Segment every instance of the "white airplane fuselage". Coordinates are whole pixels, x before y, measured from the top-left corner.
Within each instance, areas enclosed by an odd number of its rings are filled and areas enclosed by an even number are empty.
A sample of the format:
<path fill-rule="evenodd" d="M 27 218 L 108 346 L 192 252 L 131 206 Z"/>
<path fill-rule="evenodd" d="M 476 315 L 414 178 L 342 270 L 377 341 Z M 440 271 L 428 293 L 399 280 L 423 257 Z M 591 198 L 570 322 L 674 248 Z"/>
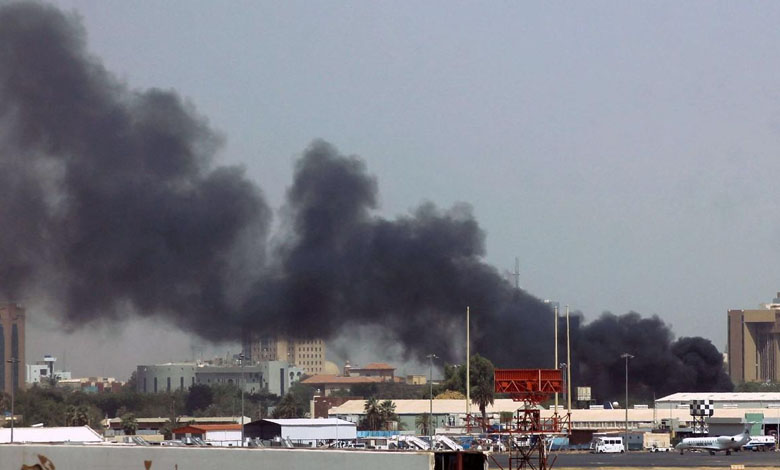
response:
<path fill-rule="evenodd" d="M 732 450 L 739 449 L 750 441 L 750 434 L 747 431 L 733 436 L 724 436 L 693 438 L 685 438 L 675 447 L 681 454 L 686 450 L 698 449 L 702 450 L 706 450 L 713 454 L 718 451 L 725 451 L 728 456 Z"/>

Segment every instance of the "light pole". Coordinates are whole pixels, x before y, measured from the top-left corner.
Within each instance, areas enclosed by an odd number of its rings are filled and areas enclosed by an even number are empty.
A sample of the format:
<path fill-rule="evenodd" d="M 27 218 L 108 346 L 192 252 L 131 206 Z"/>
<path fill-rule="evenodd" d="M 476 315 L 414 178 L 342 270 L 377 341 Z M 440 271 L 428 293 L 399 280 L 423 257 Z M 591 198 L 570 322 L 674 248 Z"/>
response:
<path fill-rule="evenodd" d="M 244 366 L 244 362 L 245 356 L 242 352 L 239 356 L 241 369 L 241 378 L 240 382 L 241 394 L 241 447 L 244 447 L 245 436 L 244 435 L 244 391 L 245 385 Z"/>
<path fill-rule="evenodd" d="M 629 406 L 628 401 L 628 360 L 636 357 L 628 353 L 623 353 L 620 357 L 625 359 L 625 393 L 626 397 L 625 404 L 625 449 L 627 453 L 629 451 L 628 440 L 628 410 Z"/>
<path fill-rule="evenodd" d="M 559 364 L 559 369 L 561 369 L 562 370 L 563 388 L 566 394 L 566 398 L 568 398 L 568 392 L 566 392 L 568 386 L 567 375 L 567 370 L 568 364 L 564 362 L 563 362 Z"/>
<path fill-rule="evenodd" d="M 432 353 L 426 356 L 429 360 L 430 369 L 429 372 L 430 394 L 430 400 L 429 419 L 428 428 L 430 439 L 430 444 L 432 450 L 433 448 L 433 433 L 434 435 L 433 426 L 433 422 L 432 405 L 433 401 L 432 386 L 432 364 L 434 359 L 439 357 Z"/>
<path fill-rule="evenodd" d="M 13 370 L 14 366 L 20 362 L 17 358 L 13 357 L 5 362 L 10 363 L 12 368 L 11 395 L 11 420 L 10 439 L 10 443 L 14 443 L 14 434 L 15 416 L 14 412 L 15 392 L 16 385 L 17 385 L 13 379 L 14 375 Z M 15 376 L 18 377 L 18 374 Z"/>

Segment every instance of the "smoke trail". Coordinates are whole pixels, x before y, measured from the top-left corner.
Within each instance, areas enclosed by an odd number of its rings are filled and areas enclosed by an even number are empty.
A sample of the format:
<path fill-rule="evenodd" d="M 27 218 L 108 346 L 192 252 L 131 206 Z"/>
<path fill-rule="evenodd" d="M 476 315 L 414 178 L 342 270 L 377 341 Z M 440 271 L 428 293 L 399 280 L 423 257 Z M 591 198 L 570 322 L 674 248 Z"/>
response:
<path fill-rule="evenodd" d="M 473 349 L 503 367 L 551 367 L 552 317 L 548 305 L 508 284 L 496 270 L 484 262 L 484 234 L 465 203 L 445 210 L 427 202 L 405 216 L 391 220 L 377 216 L 377 184 L 360 159 L 341 155 L 328 143 L 315 141 L 298 160 L 283 215 L 280 243 L 270 247 L 266 240 L 271 213 L 258 189 L 239 168 L 214 166 L 213 161 L 222 141 L 193 107 L 169 90 L 132 90 L 117 80 L 85 49 L 85 34 L 78 21 L 43 3 L 25 3 L 0 6 L 0 222 L 0 288 L 9 300 L 26 295 L 46 295 L 59 301 L 65 321 L 73 327 L 115 317 L 128 308 L 140 315 L 159 315 L 209 340 L 238 339 L 249 333 L 329 338 L 358 325 L 377 325 L 385 332 L 376 343 L 402 343 L 409 357 L 420 358 L 433 351 L 451 362 L 461 362 L 454 352 L 461 343 L 464 306 L 473 308 Z M 623 380 L 620 352 L 636 353 L 634 383 L 644 391 L 691 387 L 726 386 L 716 349 L 701 337 L 672 341 L 671 331 L 658 319 L 631 314 L 620 317 L 607 315 L 574 331 L 579 383 L 594 386 L 596 393 L 610 395 Z M 669 370 L 684 376 L 671 383 Z"/>

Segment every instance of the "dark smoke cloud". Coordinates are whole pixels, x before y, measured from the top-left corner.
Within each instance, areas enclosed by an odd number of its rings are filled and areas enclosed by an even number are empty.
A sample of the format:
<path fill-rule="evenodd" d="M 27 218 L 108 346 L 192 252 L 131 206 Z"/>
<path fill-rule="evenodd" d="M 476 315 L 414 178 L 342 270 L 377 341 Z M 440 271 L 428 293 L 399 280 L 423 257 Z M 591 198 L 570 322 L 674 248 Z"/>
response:
<path fill-rule="evenodd" d="M 620 316 L 606 313 L 592 322 L 577 329 L 573 337 L 573 347 L 577 365 L 576 381 L 581 385 L 587 385 L 592 387 L 596 397 L 613 400 L 625 394 L 625 360 L 620 355 L 627 353 L 634 356 L 629 362 L 630 394 L 634 397 L 650 398 L 680 391 L 694 392 L 701 391 L 729 391 L 734 388 L 724 370 L 722 356 L 711 342 L 703 338 L 681 338 L 675 341 L 671 329 L 658 317 L 643 318 L 638 313 L 633 312 Z"/>
<path fill-rule="evenodd" d="M 160 315 L 210 340 L 238 340 L 251 333 L 330 338 L 359 325 L 381 326 L 386 337 L 376 339 L 378 359 L 383 344 L 402 343 L 409 358 L 420 359 L 432 351 L 454 363 L 462 360 L 454 354 L 463 343 L 464 306 L 471 306 L 473 349 L 503 367 L 552 367 L 552 313 L 548 305 L 511 285 L 484 260 L 485 236 L 465 203 L 445 210 L 427 202 L 407 215 L 390 221 L 377 215 L 377 182 L 359 158 L 340 155 L 332 145 L 316 140 L 298 160 L 276 243 L 266 242 L 270 212 L 258 188 L 238 168 L 213 166 L 222 139 L 175 92 L 158 90 L 136 91 L 117 81 L 85 48 L 85 34 L 77 20 L 41 3 L 23 3 L 0 6 L 0 232 L 0 288 L 8 299 L 44 294 L 58 301 L 67 323 L 73 327 L 115 317 L 128 309 L 145 316 Z M 728 387 L 717 350 L 703 338 L 672 339 L 671 330 L 656 317 L 647 319 L 631 314 L 619 317 L 606 315 L 583 327 L 577 319 L 573 333 L 577 384 L 592 385 L 596 394 L 612 396 L 623 381 L 622 352 L 633 352 L 632 381 L 643 393 Z"/>
<path fill-rule="evenodd" d="M 4 228 L 0 232 L 0 287 L 9 300 L 26 296 L 32 284 L 46 280 L 46 288 L 54 290 L 71 325 L 119 314 L 123 305 L 129 305 L 142 315 L 164 313 L 204 335 L 232 305 L 226 294 L 232 282 L 235 250 L 249 233 L 260 237 L 260 244 L 270 214 L 257 188 L 236 168 L 211 168 L 211 160 L 221 141 L 177 94 L 161 90 L 133 91 L 114 79 L 85 49 L 85 33 L 74 20 L 50 6 L 34 3 L 4 5 L 0 10 L 0 153 L 0 211 Z"/>

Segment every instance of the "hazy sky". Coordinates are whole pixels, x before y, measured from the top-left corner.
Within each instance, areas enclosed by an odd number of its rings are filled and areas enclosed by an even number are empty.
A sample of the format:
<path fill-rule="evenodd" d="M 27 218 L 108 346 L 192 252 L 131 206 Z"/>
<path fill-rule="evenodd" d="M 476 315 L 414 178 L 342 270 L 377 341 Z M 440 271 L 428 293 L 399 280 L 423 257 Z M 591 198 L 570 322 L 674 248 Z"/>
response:
<path fill-rule="evenodd" d="M 776 175 L 780 174 L 780 4 L 773 2 L 491 2 L 181 1 L 149 2 L 61 0 L 54 3 L 82 15 L 91 51 L 132 88 L 176 89 L 226 137 L 222 162 L 243 164 L 274 206 L 280 205 L 291 178 L 293 161 L 314 137 L 329 140 L 344 153 L 360 155 L 379 180 L 382 215 L 393 217 L 429 200 L 445 208 L 461 200 L 470 203 L 487 237 L 487 261 L 509 271 L 520 258 L 520 285 L 539 298 L 555 299 L 593 318 L 602 312 L 657 314 L 672 325 L 678 336 L 703 335 L 724 349 L 728 308 L 752 308 L 771 299 L 780 288 L 779 227 Z M 97 348 L 106 348 L 112 365 L 187 358 L 192 352 L 185 337 L 147 335 L 139 352 L 137 333 L 146 327 L 131 325 L 129 334 L 113 327 L 101 333 L 82 332 L 67 340 L 47 334 L 27 341 L 30 359 L 45 352 L 60 355 L 69 348 L 68 365 L 84 374 L 102 372 L 85 366 Z M 49 322 L 31 320 L 31 331 L 56 331 Z M 129 371 L 104 370 L 103 374 L 128 375 Z M 103 335 L 98 346 L 87 338 Z"/>

